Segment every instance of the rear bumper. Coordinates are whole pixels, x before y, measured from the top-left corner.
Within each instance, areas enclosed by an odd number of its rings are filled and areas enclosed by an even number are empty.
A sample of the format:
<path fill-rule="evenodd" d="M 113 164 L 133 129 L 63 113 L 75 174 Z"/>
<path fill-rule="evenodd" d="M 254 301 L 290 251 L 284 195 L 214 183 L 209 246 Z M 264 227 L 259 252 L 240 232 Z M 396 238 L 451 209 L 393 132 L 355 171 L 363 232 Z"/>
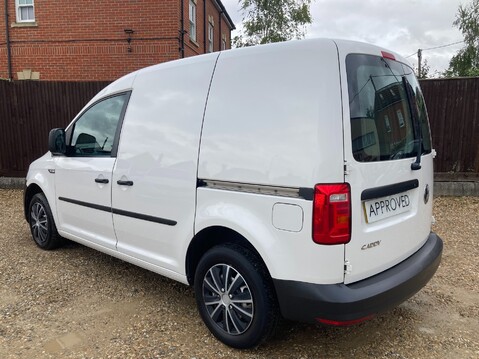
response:
<path fill-rule="evenodd" d="M 443 246 L 441 238 L 432 232 L 426 242 L 416 253 L 397 265 L 385 271 L 367 279 L 347 285 L 343 284 L 322 285 L 302 282 L 273 279 L 282 314 L 287 319 L 305 322 L 314 322 L 320 318 L 332 321 L 352 321 L 370 316 L 396 306 L 409 298 L 419 291 L 432 277 L 440 264 Z"/>

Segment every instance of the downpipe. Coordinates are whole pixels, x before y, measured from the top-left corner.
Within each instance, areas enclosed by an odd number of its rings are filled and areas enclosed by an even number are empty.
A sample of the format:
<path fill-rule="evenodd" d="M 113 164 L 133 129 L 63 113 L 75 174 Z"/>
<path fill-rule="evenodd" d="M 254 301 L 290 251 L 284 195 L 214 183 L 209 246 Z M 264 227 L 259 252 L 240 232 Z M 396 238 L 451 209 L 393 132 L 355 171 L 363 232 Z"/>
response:
<path fill-rule="evenodd" d="M 12 75 L 11 46 L 10 42 L 9 25 L 8 3 L 8 0 L 4 0 L 4 7 L 5 5 L 4 12 L 5 16 L 6 38 L 7 58 L 8 78 L 9 81 L 12 81 L 13 77 Z"/>

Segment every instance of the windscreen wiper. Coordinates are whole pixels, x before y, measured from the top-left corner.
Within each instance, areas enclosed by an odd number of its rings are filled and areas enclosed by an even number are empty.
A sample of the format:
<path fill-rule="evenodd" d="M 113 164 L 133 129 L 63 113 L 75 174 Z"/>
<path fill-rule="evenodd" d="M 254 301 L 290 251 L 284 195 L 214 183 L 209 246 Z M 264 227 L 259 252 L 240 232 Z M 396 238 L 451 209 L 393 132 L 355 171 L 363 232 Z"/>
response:
<path fill-rule="evenodd" d="M 402 80 L 405 90 L 409 108 L 412 120 L 414 125 L 413 127 L 415 131 L 415 136 L 418 140 L 416 142 L 416 148 L 417 152 L 416 161 L 411 164 L 411 170 L 417 170 L 421 169 L 422 142 L 422 133 L 419 116 L 417 108 L 413 103 L 414 99 L 414 92 L 412 87 L 405 76 L 402 76 Z"/>

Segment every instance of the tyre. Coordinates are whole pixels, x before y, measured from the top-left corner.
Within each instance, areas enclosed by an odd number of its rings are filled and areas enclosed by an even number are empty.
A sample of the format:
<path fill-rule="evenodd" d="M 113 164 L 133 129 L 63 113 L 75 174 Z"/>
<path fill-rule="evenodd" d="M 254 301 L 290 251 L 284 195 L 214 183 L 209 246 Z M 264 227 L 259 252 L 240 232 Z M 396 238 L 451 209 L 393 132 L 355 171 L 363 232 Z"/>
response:
<path fill-rule="evenodd" d="M 34 242 L 41 248 L 45 250 L 51 250 L 57 248 L 63 244 L 63 238 L 58 234 L 51 210 L 47 200 L 43 193 L 37 193 L 32 198 L 30 202 L 28 215 L 30 228 Z"/>
<path fill-rule="evenodd" d="M 212 248 L 200 259 L 195 275 L 194 288 L 198 309 L 203 320 L 214 336 L 228 346 L 241 349 L 257 346 L 272 335 L 279 319 L 278 305 L 271 279 L 263 263 L 250 251 L 238 245 L 220 245 Z"/>

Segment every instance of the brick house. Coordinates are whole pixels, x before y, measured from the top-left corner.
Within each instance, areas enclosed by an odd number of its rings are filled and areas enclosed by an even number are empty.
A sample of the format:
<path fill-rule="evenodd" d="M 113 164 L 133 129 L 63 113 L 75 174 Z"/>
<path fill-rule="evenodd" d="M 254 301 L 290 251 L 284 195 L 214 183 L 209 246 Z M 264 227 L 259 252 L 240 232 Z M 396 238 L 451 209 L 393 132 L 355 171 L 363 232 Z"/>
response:
<path fill-rule="evenodd" d="M 221 0 L 88 0 L 76 1 L 24 0 L 4 0 L 0 17 L 0 78 L 9 79 L 27 79 L 84 81 L 97 80 L 110 81 L 139 68 L 167 61 L 231 48 L 231 32 L 235 27 Z"/>

